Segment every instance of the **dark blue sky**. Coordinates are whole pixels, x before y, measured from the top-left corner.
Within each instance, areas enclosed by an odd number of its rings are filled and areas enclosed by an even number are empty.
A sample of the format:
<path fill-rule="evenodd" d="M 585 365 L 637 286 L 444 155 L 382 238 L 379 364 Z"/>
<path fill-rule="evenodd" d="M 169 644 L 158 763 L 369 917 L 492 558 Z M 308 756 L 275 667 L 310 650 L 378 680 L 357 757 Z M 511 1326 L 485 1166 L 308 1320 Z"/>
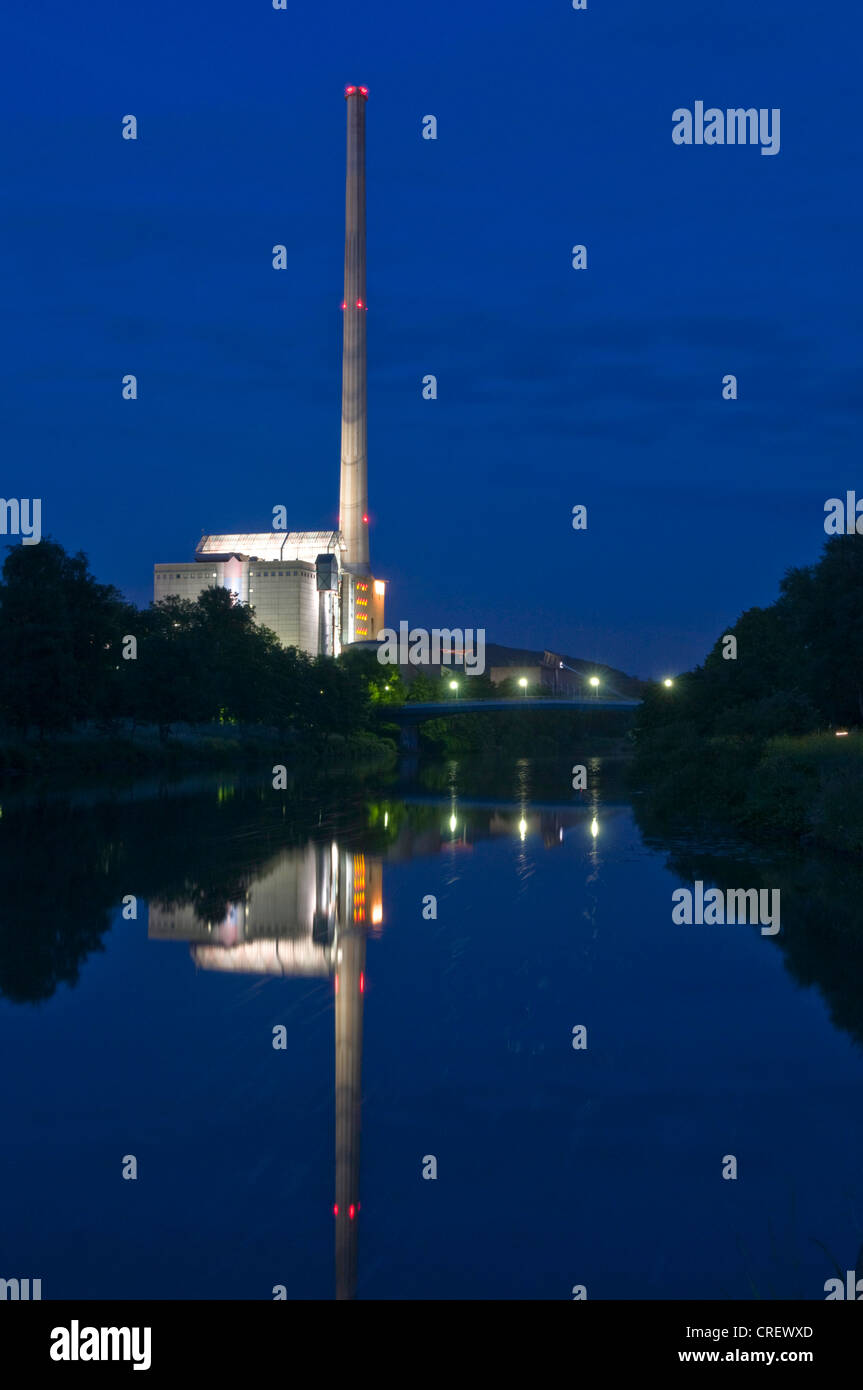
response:
<path fill-rule="evenodd" d="M 190 558 L 201 529 L 266 529 L 279 502 L 299 529 L 335 525 L 338 496 L 345 82 L 368 85 L 370 491 L 372 566 L 390 581 L 389 621 L 486 627 L 489 640 L 558 649 L 651 676 L 693 665 L 744 607 L 771 602 L 784 569 L 818 557 L 825 499 L 863 485 L 860 457 L 861 221 L 859 58 L 863 21 L 851 0 L 732 0 L 722 5 L 591 0 L 583 13 L 566 1 L 296 4 L 275 12 L 269 0 L 74 5 L 47 0 L 7 19 L 3 92 L 3 291 L 7 344 L 2 495 L 43 498 L 43 528 L 141 604 L 150 600 L 152 563 Z M 781 152 L 768 158 L 755 147 L 677 147 L 671 139 L 673 109 L 705 105 L 781 108 Z M 283 242 L 291 255 L 286 273 L 271 269 L 271 247 Z M 121 376 L 138 375 L 140 400 L 121 400 Z M 739 401 L 721 400 L 723 374 L 739 376 Z M 572 532 L 573 504 L 588 504 L 588 532 Z M 588 245 L 589 270 L 571 269 L 572 244 Z M 419 138 L 425 113 L 439 118 L 438 142 Z M 436 373 L 440 399 L 422 401 L 421 378 Z M 121 117 L 137 115 L 138 142 L 121 140 Z"/>

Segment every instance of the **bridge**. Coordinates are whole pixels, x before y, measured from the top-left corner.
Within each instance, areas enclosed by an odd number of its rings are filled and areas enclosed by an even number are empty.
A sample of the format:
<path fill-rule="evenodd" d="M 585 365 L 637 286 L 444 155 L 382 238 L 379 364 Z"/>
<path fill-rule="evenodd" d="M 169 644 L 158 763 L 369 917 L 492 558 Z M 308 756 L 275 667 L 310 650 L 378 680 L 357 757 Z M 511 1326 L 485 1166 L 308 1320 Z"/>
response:
<path fill-rule="evenodd" d="M 434 718 L 460 716 L 472 713 L 520 713 L 530 711 L 590 710 L 609 709 L 636 709 L 641 705 L 641 700 L 597 697 L 508 697 L 484 699 L 457 699 L 446 701 L 405 703 L 387 710 L 387 718 L 401 727 L 400 746 L 405 751 L 415 751 L 418 747 L 417 728 L 421 723 Z"/>

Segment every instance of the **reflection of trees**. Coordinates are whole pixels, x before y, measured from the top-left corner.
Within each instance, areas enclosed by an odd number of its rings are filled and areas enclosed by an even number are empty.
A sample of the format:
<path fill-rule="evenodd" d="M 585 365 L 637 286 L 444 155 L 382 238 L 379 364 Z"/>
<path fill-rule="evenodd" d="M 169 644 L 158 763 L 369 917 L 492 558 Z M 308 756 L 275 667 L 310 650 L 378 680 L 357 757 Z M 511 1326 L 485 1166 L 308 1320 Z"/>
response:
<path fill-rule="evenodd" d="M 0 846 L 0 873 L 4 885 L 0 908 L 0 993 L 14 1002 L 37 1002 L 51 997 L 59 983 L 76 984 L 81 963 L 90 953 L 101 948 L 102 937 L 110 924 L 110 910 L 118 899 L 116 880 L 123 876 L 123 848 L 111 838 L 114 827 L 103 810 L 84 817 L 72 815 L 63 807 L 47 812 L 41 808 L 15 814 L 5 811 Z"/>
<path fill-rule="evenodd" d="M 781 932 L 767 939 L 782 949 L 786 967 L 797 983 L 806 987 L 816 986 L 824 999 L 832 1021 L 863 1047 L 863 868 L 855 862 L 815 855 L 803 859 L 786 854 L 749 860 L 740 852 L 700 851 L 696 846 L 675 847 L 654 838 L 652 843 L 670 850 L 667 866 L 684 885 L 698 879 L 722 889 L 742 887 L 779 888 L 781 895 Z M 730 930 L 757 930 L 757 928 L 735 927 Z"/>

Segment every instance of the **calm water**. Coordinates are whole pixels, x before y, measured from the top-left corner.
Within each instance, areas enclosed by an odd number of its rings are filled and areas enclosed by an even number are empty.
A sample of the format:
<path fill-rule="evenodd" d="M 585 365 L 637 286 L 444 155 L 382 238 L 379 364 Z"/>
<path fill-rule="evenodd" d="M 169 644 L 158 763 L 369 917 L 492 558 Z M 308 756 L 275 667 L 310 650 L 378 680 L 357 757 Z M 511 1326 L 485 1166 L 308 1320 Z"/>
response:
<path fill-rule="evenodd" d="M 591 767 L 593 795 L 569 791 L 569 770 L 520 762 L 487 777 L 456 763 L 346 794 L 334 787 L 273 792 L 268 778 L 83 792 L 42 800 L 6 795 L 0 820 L 0 1043 L 3 1057 L 0 1276 L 42 1278 L 44 1297 L 269 1298 L 280 1284 L 291 1298 L 568 1298 L 577 1283 L 593 1298 L 823 1297 L 824 1279 L 855 1265 L 863 1236 L 863 887 L 857 867 L 795 857 L 748 859 L 716 846 L 682 849 L 645 838 L 613 765 Z M 782 932 L 773 939 L 748 926 L 675 926 L 670 893 L 698 876 L 721 886 L 782 888 Z M 721 1179 L 723 1156 L 737 1156 L 738 1181 Z M 124 1155 L 136 1156 L 137 1180 L 122 1180 Z M 587 1049 L 572 1048 L 575 1026 L 587 1027 Z M 437 1180 L 421 1176 L 434 1156 Z"/>

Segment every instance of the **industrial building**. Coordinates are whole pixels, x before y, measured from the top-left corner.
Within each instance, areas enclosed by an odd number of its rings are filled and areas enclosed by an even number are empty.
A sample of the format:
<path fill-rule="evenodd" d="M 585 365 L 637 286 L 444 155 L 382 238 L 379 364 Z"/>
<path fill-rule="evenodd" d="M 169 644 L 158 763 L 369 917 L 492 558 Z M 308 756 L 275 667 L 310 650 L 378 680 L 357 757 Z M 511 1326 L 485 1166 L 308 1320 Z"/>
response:
<path fill-rule="evenodd" d="M 508 686 L 513 694 L 524 683 L 525 693 L 576 698 L 593 694 L 626 699 L 641 699 L 647 684 L 603 663 L 592 662 L 548 650 L 540 652 L 486 643 L 486 665 L 490 679 L 495 686 Z"/>
<path fill-rule="evenodd" d="M 238 602 L 253 606 L 257 623 L 272 630 L 284 646 L 294 646 L 312 655 L 336 656 L 349 643 L 375 640 L 384 625 L 385 582 L 372 576 L 369 556 L 367 438 L 365 144 L 366 87 L 346 87 L 347 149 L 343 325 L 341 446 L 339 530 L 205 534 L 197 544 L 193 561 L 154 565 L 154 601 L 175 597 L 193 600 L 209 587 L 229 588 Z"/>

